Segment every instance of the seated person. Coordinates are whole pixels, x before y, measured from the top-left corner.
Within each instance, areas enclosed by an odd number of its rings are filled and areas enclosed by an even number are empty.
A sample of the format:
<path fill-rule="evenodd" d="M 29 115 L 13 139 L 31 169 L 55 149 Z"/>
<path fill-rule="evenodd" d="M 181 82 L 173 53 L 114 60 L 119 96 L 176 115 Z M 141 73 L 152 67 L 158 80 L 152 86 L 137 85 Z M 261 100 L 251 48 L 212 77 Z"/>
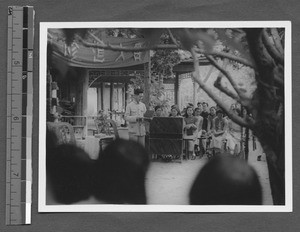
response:
<path fill-rule="evenodd" d="M 208 123 L 207 132 L 210 133 L 211 133 L 212 129 L 213 123 L 214 118 L 217 116 L 216 113 L 216 107 L 212 106 L 211 108 L 210 106 L 210 112 L 208 116 Z"/>
<path fill-rule="evenodd" d="M 216 114 L 218 116 L 213 119 L 212 134 L 212 139 L 210 148 L 212 148 L 215 152 L 216 150 L 220 151 L 224 149 L 224 142 L 226 138 L 227 123 L 226 119 L 223 118 L 223 111 L 219 109 Z"/>
<path fill-rule="evenodd" d="M 147 152 L 143 146 L 136 142 L 122 139 L 118 139 L 107 146 L 96 162 L 95 167 L 95 172 L 96 178 L 94 178 L 94 196 L 100 201 L 107 204 L 146 204 L 147 202 L 145 184 L 145 178 L 149 165 L 149 157 Z"/>
<path fill-rule="evenodd" d="M 198 102 L 197 104 L 197 108 L 200 108 L 202 113 L 203 109 L 203 106 L 201 102 Z"/>
<path fill-rule="evenodd" d="M 162 106 L 158 105 L 156 107 L 155 105 L 155 110 L 154 117 L 163 117 L 163 111 Z"/>
<path fill-rule="evenodd" d="M 198 133 L 198 119 L 193 114 L 193 107 L 191 106 L 187 106 L 186 111 L 186 115 L 185 113 L 183 128 L 184 128 L 183 139 L 188 140 L 188 147 L 185 147 L 186 151 L 187 149 L 189 153 L 189 157 L 191 155 L 193 160 L 194 158 L 195 160 L 196 156 L 194 150 L 195 141 L 196 141 Z"/>
<path fill-rule="evenodd" d="M 202 131 L 203 117 L 201 115 L 201 109 L 199 108 L 195 108 L 194 112 L 194 116 L 198 119 L 198 125 L 197 123 L 198 131 L 198 138 L 202 135 Z"/>
<path fill-rule="evenodd" d="M 227 138 L 227 148 L 229 149 L 230 153 L 234 155 L 238 155 L 241 151 L 242 132 L 242 127 L 229 118 L 228 121 L 228 126 L 226 140 Z M 238 109 L 233 108 L 235 109 L 231 110 L 236 114 L 238 115 Z"/>
<path fill-rule="evenodd" d="M 176 105 L 172 105 L 174 106 L 171 106 L 171 111 L 169 115 L 169 117 L 181 117 L 180 111 L 179 110 L 177 106 Z"/>
<path fill-rule="evenodd" d="M 192 205 L 262 205 L 262 189 L 256 171 L 244 160 L 235 158 L 232 156 L 223 154 L 225 155 L 215 157 L 207 163 L 205 165 L 198 174 L 191 188 L 189 196 L 191 206 Z"/>
<path fill-rule="evenodd" d="M 208 114 L 209 116 L 208 107 L 208 103 L 204 102 L 202 104 L 203 111 L 201 113 L 202 118 L 203 116 L 203 120 L 202 129 L 207 132 L 208 130 Z"/>
<path fill-rule="evenodd" d="M 197 128 L 198 126 L 197 135 L 197 140 L 195 146 L 195 152 L 197 149 L 198 155 L 200 151 L 200 147 L 202 150 L 203 144 L 202 133 L 203 133 L 202 128 L 203 121 L 203 117 L 201 116 L 201 112 L 202 112 L 201 108 L 197 108 L 199 107 L 195 108 L 194 113 L 194 115 L 198 120 Z M 203 106 L 201 105 L 200 105 L 201 107 Z"/>
<path fill-rule="evenodd" d="M 187 108 L 185 106 L 180 113 L 182 117 L 184 117 L 186 113 Z"/>
<path fill-rule="evenodd" d="M 210 146 L 211 136 L 212 138 L 213 121 L 216 116 L 216 107 L 212 106 L 211 108 L 210 106 L 210 112 L 207 118 L 207 131 L 203 130 L 202 131 L 202 145 L 204 150 L 207 151 L 207 150 Z"/>

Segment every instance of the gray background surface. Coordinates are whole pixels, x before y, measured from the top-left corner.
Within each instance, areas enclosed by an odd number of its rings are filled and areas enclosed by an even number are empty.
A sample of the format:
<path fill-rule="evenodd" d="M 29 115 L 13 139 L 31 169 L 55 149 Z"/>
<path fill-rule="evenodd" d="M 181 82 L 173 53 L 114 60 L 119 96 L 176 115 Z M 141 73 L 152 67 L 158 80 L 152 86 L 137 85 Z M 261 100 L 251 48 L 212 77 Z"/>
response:
<path fill-rule="evenodd" d="M 266 0 L 179 0 L 154 0 L 150 1 L 120 0 L 90 0 L 60 1 L 56 0 L 6 1 L 0 0 L 0 143 L 0 231 L 29 232 L 80 231 L 88 232 L 93 231 L 203 231 L 265 231 L 289 231 L 293 232 L 300 228 L 300 202 L 299 198 L 300 192 L 300 159 L 298 154 L 299 146 L 299 105 L 298 101 L 300 94 L 299 68 L 300 54 L 299 48 L 300 18 L 300 1 L 296 0 L 276 1 Z M 292 31 L 293 103 L 293 176 L 294 213 L 219 213 L 215 214 L 201 213 L 38 213 L 37 207 L 38 203 L 38 119 L 39 49 L 39 22 L 71 21 L 176 21 L 206 21 L 211 20 L 215 21 L 266 20 L 292 20 Z M 35 7 L 36 14 L 35 23 L 34 78 L 34 110 L 33 143 L 33 183 L 32 224 L 24 226 L 5 226 L 5 144 L 6 122 L 6 88 L 7 10 L 8 5 L 30 5 Z"/>

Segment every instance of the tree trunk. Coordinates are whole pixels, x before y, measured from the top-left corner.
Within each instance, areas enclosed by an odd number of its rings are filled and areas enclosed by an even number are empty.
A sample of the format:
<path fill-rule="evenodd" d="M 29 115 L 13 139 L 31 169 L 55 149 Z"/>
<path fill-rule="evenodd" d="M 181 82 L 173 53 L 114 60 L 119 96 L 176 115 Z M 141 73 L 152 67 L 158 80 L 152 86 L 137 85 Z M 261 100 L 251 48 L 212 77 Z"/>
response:
<path fill-rule="evenodd" d="M 275 81 L 275 75 L 278 65 L 269 53 L 264 45 L 262 38 L 262 29 L 245 29 L 247 36 L 250 51 L 256 63 L 257 71 L 256 69 L 257 90 L 255 91 L 250 111 L 252 113 L 255 120 L 255 125 L 253 129 L 254 134 L 257 136 L 266 154 L 269 171 L 270 180 L 274 204 L 277 205 L 281 205 L 285 204 L 285 184 L 284 180 L 285 175 L 284 164 L 284 114 L 278 114 L 278 107 L 283 104 L 284 100 L 283 91 L 281 90 L 282 86 L 278 86 Z"/>

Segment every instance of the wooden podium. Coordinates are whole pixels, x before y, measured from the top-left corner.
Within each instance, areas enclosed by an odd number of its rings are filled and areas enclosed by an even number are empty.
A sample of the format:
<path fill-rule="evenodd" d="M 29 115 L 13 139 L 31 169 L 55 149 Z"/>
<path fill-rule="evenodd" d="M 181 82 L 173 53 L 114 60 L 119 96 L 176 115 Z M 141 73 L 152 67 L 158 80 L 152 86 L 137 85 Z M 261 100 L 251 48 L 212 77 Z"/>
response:
<path fill-rule="evenodd" d="M 178 159 L 182 160 L 183 140 L 183 118 L 179 117 L 154 117 L 151 121 L 149 131 L 150 132 L 149 137 L 149 147 L 148 149 L 152 159 L 155 155 L 172 155 L 172 159 Z"/>

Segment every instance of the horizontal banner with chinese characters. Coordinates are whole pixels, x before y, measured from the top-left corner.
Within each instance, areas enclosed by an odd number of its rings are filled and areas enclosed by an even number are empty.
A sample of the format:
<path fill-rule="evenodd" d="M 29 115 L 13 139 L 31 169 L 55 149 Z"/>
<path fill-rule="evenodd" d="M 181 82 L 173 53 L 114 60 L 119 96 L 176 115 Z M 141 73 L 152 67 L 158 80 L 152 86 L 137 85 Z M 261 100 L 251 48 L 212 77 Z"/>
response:
<path fill-rule="evenodd" d="M 67 45 L 64 39 L 57 36 L 57 29 L 50 29 L 48 32 L 48 44 L 52 45 L 52 59 L 55 63 L 60 62 L 64 62 L 70 66 L 88 68 L 117 68 L 134 66 L 148 62 L 150 58 L 149 51 L 138 52 L 132 51 L 114 51 L 107 49 L 88 47 L 83 44 L 79 42 L 74 41 L 69 45 Z M 130 48 L 145 47 L 145 40 L 140 38 L 129 38 L 115 37 L 101 36 L 95 35 L 90 33 L 89 38 L 89 43 L 101 44 L 105 44 L 109 45 L 122 47 L 126 48 Z"/>

